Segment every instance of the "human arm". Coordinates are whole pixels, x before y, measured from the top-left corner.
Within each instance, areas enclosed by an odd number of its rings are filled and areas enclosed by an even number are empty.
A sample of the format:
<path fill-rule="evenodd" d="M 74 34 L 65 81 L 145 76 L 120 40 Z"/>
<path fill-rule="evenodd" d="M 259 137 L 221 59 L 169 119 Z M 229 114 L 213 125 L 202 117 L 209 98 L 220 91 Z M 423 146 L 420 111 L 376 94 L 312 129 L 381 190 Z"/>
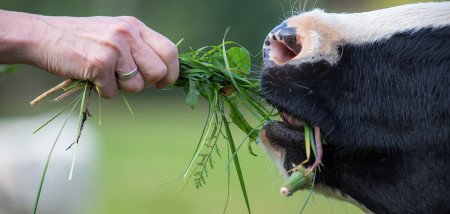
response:
<path fill-rule="evenodd" d="M 119 89 L 130 92 L 137 92 L 144 88 L 154 84 L 157 89 L 165 88 L 178 78 L 179 69 L 177 48 L 170 40 L 149 28 L 135 17 L 55 17 L 0 10 L 0 64 L 27 64 L 32 65 L 56 75 L 67 78 L 92 81 L 95 85 L 99 86 L 102 96 L 108 98 L 114 97 Z M 127 80 L 119 80 L 114 73 L 125 74 L 137 67 L 139 71 L 134 78 Z"/>

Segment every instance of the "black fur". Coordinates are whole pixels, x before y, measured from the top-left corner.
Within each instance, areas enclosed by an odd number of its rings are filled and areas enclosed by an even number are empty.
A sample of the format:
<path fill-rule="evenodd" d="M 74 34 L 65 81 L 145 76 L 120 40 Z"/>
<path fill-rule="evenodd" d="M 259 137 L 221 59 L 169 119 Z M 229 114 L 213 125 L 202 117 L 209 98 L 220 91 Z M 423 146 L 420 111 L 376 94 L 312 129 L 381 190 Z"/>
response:
<path fill-rule="evenodd" d="M 336 64 L 331 64 L 324 60 L 317 60 L 313 63 L 299 60 L 280 66 L 266 66 L 262 76 L 262 85 L 264 96 L 270 104 L 282 111 L 304 120 L 311 125 L 320 127 L 327 143 L 324 147 L 323 166 L 317 181 L 352 197 L 376 213 L 450 213 L 450 26 L 436 29 L 428 28 L 399 33 L 387 39 L 361 45 L 346 44 L 339 47 L 342 56 Z M 289 170 L 292 163 L 298 164 L 305 159 L 301 133 L 287 135 L 282 133 L 299 132 L 280 123 L 270 123 L 265 127 L 267 138 L 274 144 L 287 150 L 285 166 Z"/>

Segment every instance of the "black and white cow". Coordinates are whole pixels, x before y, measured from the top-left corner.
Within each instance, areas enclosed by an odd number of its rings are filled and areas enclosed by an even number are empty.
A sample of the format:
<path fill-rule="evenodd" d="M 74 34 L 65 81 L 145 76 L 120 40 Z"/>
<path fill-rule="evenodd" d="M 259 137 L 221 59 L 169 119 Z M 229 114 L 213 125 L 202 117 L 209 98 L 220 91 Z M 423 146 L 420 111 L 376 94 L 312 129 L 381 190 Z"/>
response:
<path fill-rule="evenodd" d="M 305 12 L 287 19 L 268 35 L 264 45 L 262 84 L 264 97 L 270 104 L 281 112 L 285 122 L 272 121 L 266 124 L 261 133 L 264 148 L 275 161 L 283 173 L 305 160 L 303 121 L 320 128 L 326 143 L 323 147 L 323 166 L 317 175 L 315 191 L 357 204 L 366 212 L 383 213 L 450 213 L 450 2 L 413 4 L 362 13 L 342 14 L 326 13 L 321 10 Z"/>

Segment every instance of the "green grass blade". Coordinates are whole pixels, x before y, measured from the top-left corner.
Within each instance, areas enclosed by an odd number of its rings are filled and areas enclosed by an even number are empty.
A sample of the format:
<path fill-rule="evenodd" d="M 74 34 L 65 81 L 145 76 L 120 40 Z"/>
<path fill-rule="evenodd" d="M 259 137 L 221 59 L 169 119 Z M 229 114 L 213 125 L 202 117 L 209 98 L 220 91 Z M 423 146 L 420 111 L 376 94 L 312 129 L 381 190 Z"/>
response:
<path fill-rule="evenodd" d="M 66 119 L 57 136 L 49 153 L 47 160 L 42 177 L 40 183 L 36 199 L 33 213 L 36 214 L 37 209 L 43 184 L 45 179 L 45 177 L 52 154 L 56 144 L 60 136 L 70 117 L 73 111 L 81 99 L 81 96 L 80 96 L 76 99 L 77 101 L 73 106 L 69 113 L 67 118 Z"/>
<path fill-rule="evenodd" d="M 125 103 L 128 109 L 132 115 L 133 117 L 134 115 L 134 114 L 129 104 L 121 91 L 119 89 L 119 92 Z"/>
<path fill-rule="evenodd" d="M 78 80 L 72 83 L 72 84 L 65 88 L 62 89 L 65 91 L 66 91 L 74 88 L 78 86 L 86 83 L 86 81 Z"/>
<path fill-rule="evenodd" d="M 250 205 L 249 202 L 243 177 L 238 157 L 238 155 L 236 154 L 233 159 L 234 159 L 235 166 L 241 188 L 246 204 L 248 211 L 249 214 L 251 213 Z M 232 136 L 230 129 L 229 124 L 224 115 L 222 115 L 224 122 L 226 133 L 227 139 L 232 153 L 234 153 L 237 151 L 236 150 Z"/>
<path fill-rule="evenodd" d="M 261 117 L 255 113 L 251 107 L 246 104 L 252 102 L 247 100 L 247 102 L 246 102 L 239 98 L 240 97 L 236 95 L 234 98 L 243 106 L 259 121 L 261 121 Z"/>
<path fill-rule="evenodd" d="M 183 177 L 188 173 L 189 167 L 193 161 L 194 161 L 196 157 L 197 151 L 199 151 L 202 140 L 204 138 L 206 129 L 208 126 L 210 118 L 209 120 L 209 118 L 211 113 L 211 109 L 209 109 L 206 121 L 203 128 L 202 133 L 199 140 L 197 144 L 197 146 L 191 159 L 188 164 L 188 167 L 186 167 L 185 171 L 177 178 L 175 180 L 165 183 L 158 185 L 161 186 L 166 185 L 177 181 Z"/>
<path fill-rule="evenodd" d="M 317 171 L 315 169 L 314 174 L 313 181 L 312 183 L 311 190 L 310 190 L 306 199 L 304 203 L 300 212 L 300 214 L 302 214 L 302 213 L 304 210 L 310 198 L 310 197 L 312 194 L 315 182 L 316 176 Z"/>
<path fill-rule="evenodd" d="M 210 106 L 209 104 L 209 109 L 206 121 L 200 138 L 196 148 L 192 157 L 188 165 L 182 175 L 180 176 L 176 179 L 174 181 L 163 184 L 161 185 L 163 185 L 178 181 L 181 178 L 186 176 L 194 161 L 197 156 L 201 150 L 204 144 L 204 138 L 205 140 L 208 136 L 209 129 L 211 125 L 214 118 L 212 118 L 210 119 L 212 111 L 213 112 L 217 105 L 217 101 L 214 101 L 215 105 L 213 105 L 210 103 L 214 102 L 212 101 L 217 99 L 217 93 L 216 91 L 215 97 L 211 100 L 209 100 Z"/>
<path fill-rule="evenodd" d="M 306 158 L 305 162 L 309 161 L 311 152 L 311 144 L 312 144 L 310 135 L 311 131 L 311 129 L 306 123 L 304 126 L 305 143 Z"/>
<path fill-rule="evenodd" d="M 230 191 L 230 171 L 231 173 L 229 166 L 227 169 L 227 195 L 225 205 L 223 212 L 223 214 L 225 214 L 228 206 Z M 227 147 L 227 156 L 229 160 L 230 158 L 230 153 L 229 144 Z M 222 122 L 224 122 L 223 120 Z M 227 122 L 226 120 L 225 122 Z"/>
<path fill-rule="evenodd" d="M 264 122 L 263 122 L 259 124 L 249 132 L 247 134 L 245 138 L 243 139 L 241 143 L 236 150 L 236 152 L 233 153 L 231 159 L 229 159 L 228 164 L 227 162 L 226 168 L 229 168 L 229 166 L 234 157 L 240 149 L 241 147 L 244 143 L 250 136 L 253 133 L 259 131 L 261 127 L 266 123 Z M 266 116 L 262 121 L 264 121 L 268 119 L 271 115 L 273 113 L 271 113 L 267 115 Z"/>
<path fill-rule="evenodd" d="M 74 102 L 78 100 L 81 96 L 81 94 L 76 98 L 68 105 L 62 110 L 58 113 L 45 123 L 33 132 L 33 134 L 34 134 L 44 127 L 60 115 L 64 112 L 71 106 L 72 106 Z"/>
<path fill-rule="evenodd" d="M 237 85 L 235 79 L 234 81 L 233 73 L 230 68 L 227 57 L 226 53 L 225 44 L 225 38 L 230 28 L 231 27 L 228 27 L 225 32 L 224 39 L 223 37 L 222 47 L 223 57 L 226 69 L 225 69 L 227 73 L 230 78 L 230 80 L 232 84 L 239 93 L 242 94 L 240 89 Z"/>
<path fill-rule="evenodd" d="M 236 150 L 232 155 L 228 162 L 227 163 L 226 168 L 228 168 L 231 163 L 231 162 L 233 159 L 237 154 L 237 153 L 245 142 L 250 136 L 253 132 L 258 131 L 259 131 L 259 128 L 263 126 L 264 123 L 259 125 L 248 134 L 247 135 L 241 142 Z"/>
<path fill-rule="evenodd" d="M 78 127 L 80 127 L 82 122 L 82 118 L 85 101 L 86 93 L 87 93 L 87 89 L 89 84 L 85 84 L 85 87 L 83 92 L 82 101 L 80 106 L 79 119 Z M 80 133 L 80 128 L 78 128 L 77 135 L 76 135 L 74 152 L 72 162 L 70 171 L 69 176 L 69 180 L 71 180 L 73 172 L 75 160 L 76 152 L 76 147 L 78 143 L 78 137 Z"/>
<path fill-rule="evenodd" d="M 238 86 L 234 78 L 233 73 L 230 68 L 227 57 L 226 53 L 225 44 L 226 44 L 225 39 L 226 35 L 230 28 L 227 28 L 223 39 L 222 46 L 223 57 L 226 69 L 225 70 L 229 77 L 232 84 L 239 94 L 245 98 L 246 100 L 250 100 L 250 97 L 244 92 Z M 259 112 L 259 108 L 252 102 L 249 102 L 250 105 L 254 107 L 261 115 L 265 115 L 264 113 L 260 112 Z M 257 117 L 255 117 L 259 119 L 261 118 Z"/>
<path fill-rule="evenodd" d="M 206 133 L 202 141 L 199 146 L 200 146 L 196 153 L 194 155 L 194 160 L 196 156 L 197 157 L 200 152 L 205 144 L 205 142 L 209 135 L 210 129 L 211 131 L 212 124 L 213 124 L 215 120 L 213 116 L 208 125 L 208 127 Z M 193 161 L 191 161 L 186 170 L 186 172 L 192 167 L 193 163 Z M 212 105 L 211 109 L 216 109 L 215 103 L 217 103 L 217 101 L 210 105 Z M 217 100 L 217 95 L 216 93 L 214 100 Z M 184 178 L 186 177 L 186 173 L 185 172 L 184 174 Z"/>
<path fill-rule="evenodd" d="M 74 151 L 72 160 L 71 169 L 69 175 L 69 180 L 73 179 L 72 178 L 73 171 L 75 162 L 76 152 L 78 143 L 75 143 L 74 146 Z"/>
<path fill-rule="evenodd" d="M 208 145 L 214 140 L 214 142 L 212 146 L 209 147 L 213 147 L 217 145 L 217 142 L 219 138 L 217 133 L 221 130 L 223 122 L 224 121 L 217 122 L 217 117 L 215 117 L 216 123 L 213 123 L 214 125 L 213 131 L 209 135 L 205 136 L 205 140 L 209 140 Z M 197 164 L 197 165 L 192 171 L 186 181 L 185 185 L 185 187 L 193 175 L 197 170 L 197 169 L 201 166 Z M 203 144 L 200 148 L 199 148 L 199 146 L 196 147 L 200 149 L 198 154 L 196 151 L 192 160 L 191 158 L 191 162 L 192 161 L 198 157 L 203 146 L 204 145 L 206 145 L 206 142 L 202 140 Z M 211 158 L 213 152 L 211 151 L 206 159 Z M 220 123 L 220 125 L 219 126 L 216 124 Z M 203 166 L 203 170 L 205 166 Z M 187 172 L 189 169 L 186 170 L 186 171 Z M 213 119 L 210 120 L 214 120 L 214 117 Z M 203 159 L 204 161 L 206 160 L 204 159 Z M 206 152 L 205 155 L 207 154 Z"/>
<path fill-rule="evenodd" d="M 310 131 L 309 130 L 310 140 L 311 138 L 310 144 L 314 155 L 317 159 L 317 154 L 316 143 L 314 135 L 314 132 L 312 128 L 307 125 L 305 125 L 309 127 Z"/>
<path fill-rule="evenodd" d="M 181 44 L 184 39 L 183 37 L 182 39 L 181 39 L 176 43 L 176 47 L 177 47 Z"/>
<path fill-rule="evenodd" d="M 243 98 L 247 100 L 247 101 L 259 114 L 263 116 L 266 115 L 258 106 L 259 105 L 255 104 L 255 100 L 254 102 L 250 97 L 250 96 L 245 93 L 244 93 L 241 91 L 239 91 L 239 92 Z M 260 120 L 260 117 L 255 117 L 259 120 Z"/>
<path fill-rule="evenodd" d="M 78 127 L 80 127 L 82 119 L 82 117 L 85 101 L 86 94 L 87 92 L 88 84 L 85 84 L 84 90 L 82 94 L 82 98 L 81 102 L 82 101 L 80 106 L 79 119 Z M 77 134 L 77 138 L 80 132 L 80 129 L 78 129 Z"/>

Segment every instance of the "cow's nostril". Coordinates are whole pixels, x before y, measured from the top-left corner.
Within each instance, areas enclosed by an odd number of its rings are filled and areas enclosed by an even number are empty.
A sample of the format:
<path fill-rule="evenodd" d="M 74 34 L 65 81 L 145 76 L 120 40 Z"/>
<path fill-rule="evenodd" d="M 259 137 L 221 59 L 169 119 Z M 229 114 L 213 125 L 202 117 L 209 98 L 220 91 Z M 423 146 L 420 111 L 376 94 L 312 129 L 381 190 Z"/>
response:
<path fill-rule="evenodd" d="M 290 50 L 297 55 L 299 54 L 302 48 L 303 47 L 299 44 L 298 43 L 297 39 L 296 28 L 288 28 L 281 29 L 278 33 L 279 40 Z"/>
<path fill-rule="evenodd" d="M 268 51 L 264 51 L 270 55 L 270 60 L 272 60 L 278 64 L 282 64 L 286 63 L 292 59 L 296 56 L 301 52 L 302 47 L 299 41 L 297 41 L 297 37 L 296 28 L 286 27 L 282 28 L 278 27 L 273 30 L 269 36 L 266 41 L 266 48 L 271 49 Z"/>

